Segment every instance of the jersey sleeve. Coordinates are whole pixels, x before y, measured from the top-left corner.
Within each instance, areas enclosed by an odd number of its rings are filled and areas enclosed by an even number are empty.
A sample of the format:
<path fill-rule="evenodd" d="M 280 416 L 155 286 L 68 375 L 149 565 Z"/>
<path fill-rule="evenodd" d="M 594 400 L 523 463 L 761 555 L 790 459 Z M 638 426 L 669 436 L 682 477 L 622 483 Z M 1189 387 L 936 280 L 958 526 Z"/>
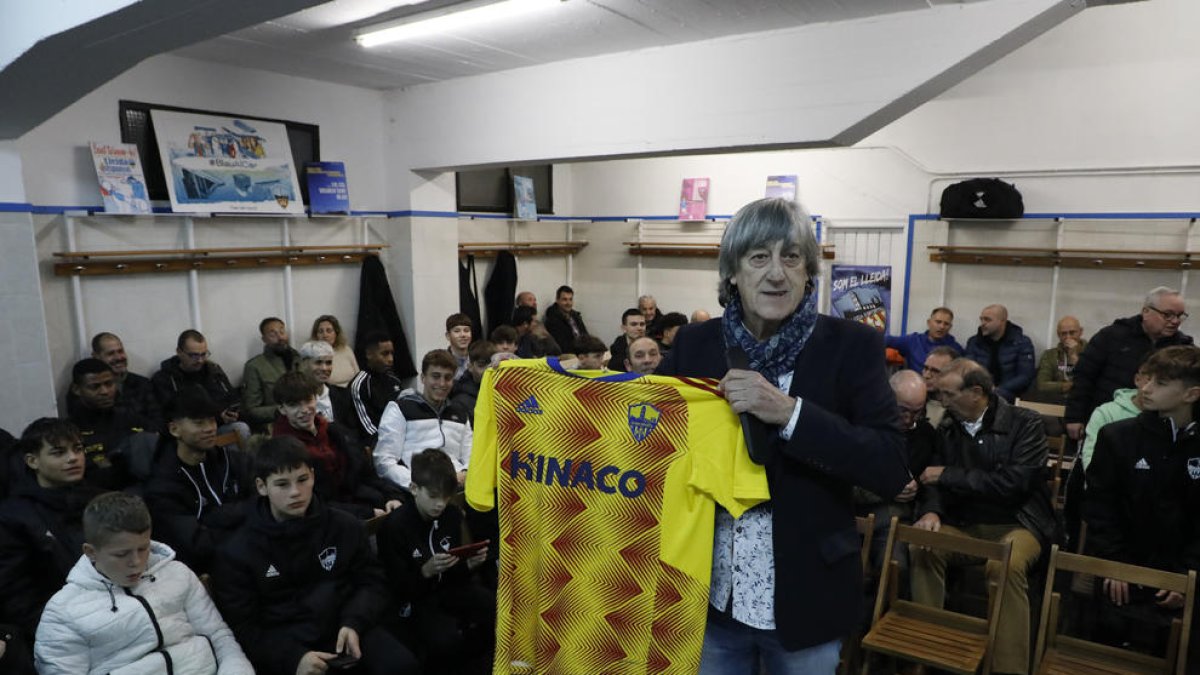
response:
<path fill-rule="evenodd" d="M 495 491 L 500 468 L 497 456 L 497 447 L 498 439 L 494 406 L 494 379 L 499 371 L 495 369 L 488 369 L 481 384 L 476 406 L 470 457 L 471 468 L 468 472 L 465 487 L 465 499 L 475 510 L 486 511 L 495 508 Z"/>

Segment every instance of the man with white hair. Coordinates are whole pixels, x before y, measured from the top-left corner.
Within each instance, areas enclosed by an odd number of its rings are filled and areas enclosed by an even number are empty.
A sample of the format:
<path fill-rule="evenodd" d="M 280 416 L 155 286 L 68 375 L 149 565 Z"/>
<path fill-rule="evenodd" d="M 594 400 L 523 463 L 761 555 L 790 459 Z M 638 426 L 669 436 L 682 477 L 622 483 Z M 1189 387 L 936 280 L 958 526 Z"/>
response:
<path fill-rule="evenodd" d="M 645 319 L 645 334 L 656 339 L 661 339 L 662 328 L 658 325 L 664 315 L 658 308 L 656 299 L 651 295 L 643 295 L 638 298 L 638 308 Z"/>
<path fill-rule="evenodd" d="M 1132 387 L 1137 367 L 1148 353 L 1168 346 L 1193 344 L 1193 339 L 1181 331 L 1182 324 L 1188 317 L 1183 296 L 1177 290 L 1160 286 L 1150 291 L 1146 296 L 1139 314 L 1131 317 L 1121 318 L 1096 333 L 1080 355 L 1072 374 L 1073 383 L 1067 399 L 1065 418 L 1067 434 L 1073 439 L 1079 439 L 1091 412 L 1100 405 L 1113 399 L 1114 390 Z"/>

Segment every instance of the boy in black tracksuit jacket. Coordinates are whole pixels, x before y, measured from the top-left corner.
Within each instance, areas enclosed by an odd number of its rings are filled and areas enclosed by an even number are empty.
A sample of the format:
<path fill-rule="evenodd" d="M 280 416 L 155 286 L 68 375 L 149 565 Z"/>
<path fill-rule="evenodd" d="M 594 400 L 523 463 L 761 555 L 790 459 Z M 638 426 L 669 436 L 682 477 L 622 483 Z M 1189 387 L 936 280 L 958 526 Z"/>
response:
<path fill-rule="evenodd" d="M 1176 572 L 1200 568 L 1200 431 L 1194 417 L 1194 407 L 1200 399 L 1200 346 L 1172 346 L 1153 353 L 1142 367 L 1149 379 L 1140 389 L 1144 410 L 1138 417 L 1111 423 L 1101 429 L 1092 459 L 1087 468 L 1083 514 L 1088 526 L 1087 539 L 1090 554 L 1103 558 Z M 1140 605 L 1171 613 L 1183 606 L 1180 595 L 1162 590 L 1141 596 L 1137 588 L 1123 582 L 1105 579 L 1102 583 L 1103 594 L 1116 606 Z"/>
<path fill-rule="evenodd" d="M 35 631 L 45 604 L 64 584 L 69 572 L 79 558 L 83 543 L 82 514 L 87 502 L 102 491 L 84 482 L 86 462 L 78 430 L 68 421 L 43 417 L 27 426 L 15 450 L 25 458 L 26 470 L 13 480 L 14 492 L 0 506 L 0 623 L 7 624 L 0 632 L 13 635 L 4 658 L 0 663 L 0 672 L 21 674 L 32 673 L 32 648 Z"/>
<path fill-rule="evenodd" d="M 457 490 L 456 472 L 450 458 L 439 449 L 427 449 L 412 457 L 412 499 L 388 515 L 377 534 L 379 553 L 402 617 L 408 617 L 416 637 L 424 648 L 425 661 L 431 671 L 474 673 L 490 672 L 495 614 L 495 595 L 476 578 L 475 570 L 487 562 L 488 547 L 456 556 L 446 552 L 460 546 L 463 523 L 462 510 L 447 501 Z"/>
<path fill-rule="evenodd" d="M 146 502 L 154 517 L 155 538 L 175 549 L 177 559 L 190 567 L 198 574 L 209 572 L 218 543 L 231 535 L 244 520 L 245 512 L 242 502 L 254 494 L 249 459 L 238 450 L 214 446 L 214 442 L 221 405 L 214 402 L 199 385 L 188 385 L 167 404 L 168 434 L 160 436 L 143 489 Z"/>
<path fill-rule="evenodd" d="M 360 659 L 354 671 L 374 675 L 420 673 L 415 657 L 378 623 L 389 607 L 384 575 L 368 544 L 364 525 L 352 516 L 324 505 L 312 495 L 313 475 L 304 446 L 294 438 L 283 437 L 268 440 L 255 455 L 255 486 L 261 498 L 247 503 L 247 519 L 241 528 L 217 551 L 212 578 L 215 601 L 259 675 L 284 675 L 320 673 L 322 664 L 342 654 Z"/>

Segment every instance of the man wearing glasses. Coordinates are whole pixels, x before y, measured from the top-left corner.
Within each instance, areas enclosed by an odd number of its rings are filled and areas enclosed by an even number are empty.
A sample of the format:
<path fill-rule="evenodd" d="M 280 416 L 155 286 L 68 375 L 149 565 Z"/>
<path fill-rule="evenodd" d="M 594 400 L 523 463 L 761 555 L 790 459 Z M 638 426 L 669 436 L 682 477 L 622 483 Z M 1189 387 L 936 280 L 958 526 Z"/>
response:
<path fill-rule="evenodd" d="M 190 329 L 179 334 L 175 356 L 161 362 L 160 369 L 151 379 L 160 404 L 165 405 L 180 389 L 189 384 L 199 384 L 214 402 L 222 406 L 219 421 L 223 427 L 239 420 L 240 396 L 237 389 L 233 387 L 223 370 L 217 363 L 209 360 L 210 354 L 205 337 L 198 331 Z"/>
<path fill-rule="evenodd" d="M 1131 387 L 1138 365 L 1149 352 L 1169 346 L 1193 344 L 1193 339 L 1181 331 L 1182 323 L 1188 319 L 1184 299 L 1178 290 L 1160 286 L 1150 291 L 1145 298 L 1140 314 L 1131 317 L 1118 319 L 1095 334 L 1079 358 L 1073 373 L 1073 384 L 1068 396 L 1065 417 L 1067 434 L 1073 439 L 1079 439 L 1089 416 L 1094 408 L 1112 399 L 1114 390 Z"/>

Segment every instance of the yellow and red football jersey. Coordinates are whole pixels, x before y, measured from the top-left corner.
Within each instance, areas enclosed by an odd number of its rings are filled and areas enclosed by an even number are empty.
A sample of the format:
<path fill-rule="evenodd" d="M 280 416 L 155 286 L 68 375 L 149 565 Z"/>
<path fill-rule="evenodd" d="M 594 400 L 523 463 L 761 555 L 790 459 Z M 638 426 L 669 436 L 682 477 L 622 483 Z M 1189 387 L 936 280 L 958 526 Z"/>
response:
<path fill-rule="evenodd" d="M 706 618 L 715 511 L 718 502 L 735 516 L 770 497 L 763 468 L 749 461 L 738 418 L 710 380 L 563 370 L 556 360 L 508 360 L 486 373 L 475 412 L 475 435 L 465 497 L 476 510 L 498 509 L 501 535 L 495 673 L 694 673 L 698 668 Z"/>

